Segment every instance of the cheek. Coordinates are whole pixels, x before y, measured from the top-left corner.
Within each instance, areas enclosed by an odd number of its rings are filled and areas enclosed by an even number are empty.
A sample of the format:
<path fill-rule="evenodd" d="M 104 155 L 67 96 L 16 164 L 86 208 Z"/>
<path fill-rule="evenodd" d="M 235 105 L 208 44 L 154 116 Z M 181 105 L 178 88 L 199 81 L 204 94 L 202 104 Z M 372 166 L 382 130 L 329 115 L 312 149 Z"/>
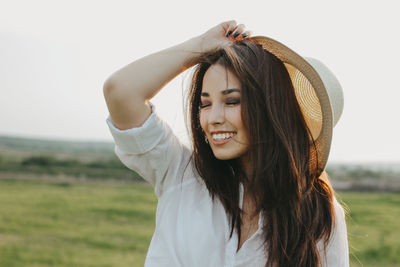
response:
<path fill-rule="evenodd" d="M 204 112 L 200 111 L 199 115 L 199 119 L 201 127 L 203 130 L 206 129 L 207 124 L 207 120 L 205 115 Z"/>
<path fill-rule="evenodd" d="M 229 113 L 229 121 L 238 129 L 244 128 L 241 114 L 241 110 L 239 106 L 238 108 Z"/>

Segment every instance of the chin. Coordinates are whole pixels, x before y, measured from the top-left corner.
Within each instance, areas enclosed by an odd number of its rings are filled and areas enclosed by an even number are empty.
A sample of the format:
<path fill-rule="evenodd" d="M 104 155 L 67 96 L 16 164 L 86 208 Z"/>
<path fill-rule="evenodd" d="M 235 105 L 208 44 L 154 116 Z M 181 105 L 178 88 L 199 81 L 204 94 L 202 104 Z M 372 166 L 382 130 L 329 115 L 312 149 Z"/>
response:
<path fill-rule="evenodd" d="M 233 159 L 238 158 L 243 155 L 245 151 L 234 151 L 230 152 L 226 151 L 213 151 L 215 157 L 220 160 L 229 160 Z"/>
<path fill-rule="evenodd" d="M 235 157 L 228 155 L 218 155 L 214 154 L 215 157 L 220 160 L 227 160 L 234 159 Z"/>

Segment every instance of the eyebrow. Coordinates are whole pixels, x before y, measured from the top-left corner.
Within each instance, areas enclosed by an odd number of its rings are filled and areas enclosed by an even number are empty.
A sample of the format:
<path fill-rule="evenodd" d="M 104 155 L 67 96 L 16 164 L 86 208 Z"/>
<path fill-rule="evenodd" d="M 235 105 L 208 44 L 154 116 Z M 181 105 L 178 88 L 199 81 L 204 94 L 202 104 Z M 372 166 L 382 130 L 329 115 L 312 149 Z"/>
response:
<path fill-rule="evenodd" d="M 231 89 L 226 89 L 221 91 L 221 94 L 225 95 L 235 92 L 239 92 L 240 94 L 240 89 L 236 88 L 229 88 Z M 201 96 L 205 97 L 209 97 L 209 93 L 205 92 L 203 92 L 202 91 Z"/>

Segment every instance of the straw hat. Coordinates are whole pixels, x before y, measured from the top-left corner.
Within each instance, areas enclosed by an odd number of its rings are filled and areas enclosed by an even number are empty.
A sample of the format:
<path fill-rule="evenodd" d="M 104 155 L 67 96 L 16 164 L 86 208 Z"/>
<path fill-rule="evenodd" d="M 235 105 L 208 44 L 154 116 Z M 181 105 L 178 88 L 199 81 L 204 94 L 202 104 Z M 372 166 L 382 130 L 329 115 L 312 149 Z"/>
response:
<path fill-rule="evenodd" d="M 262 45 L 263 48 L 278 57 L 284 64 L 291 78 L 295 91 L 296 96 L 306 122 L 316 143 L 318 157 L 313 153 L 311 157 L 312 162 L 318 159 L 318 166 L 321 171 L 325 168 L 329 155 L 331 144 L 333 128 L 337 123 L 343 111 L 344 100 L 342 87 L 332 72 L 321 62 L 313 58 L 303 58 L 293 51 L 281 43 L 270 38 L 262 36 L 254 36 L 247 39 L 253 40 Z"/>

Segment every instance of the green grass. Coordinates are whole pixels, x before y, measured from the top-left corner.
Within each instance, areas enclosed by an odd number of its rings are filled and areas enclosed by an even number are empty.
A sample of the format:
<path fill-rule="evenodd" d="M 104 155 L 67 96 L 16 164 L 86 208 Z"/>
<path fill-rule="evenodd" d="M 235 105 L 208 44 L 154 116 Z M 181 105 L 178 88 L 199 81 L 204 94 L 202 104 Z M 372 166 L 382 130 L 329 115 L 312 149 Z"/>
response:
<path fill-rule="evenodd" d="M 351 266 L 400 266 L 400 193 L 357 193 L 341 192 L 340 196 L 350 209 L 347 219 L 348 235 L 350 251 Z"/>
<path fill-rule="evenodd" d="M 147 250 L 154 230 L 156 201 L 152 188 L 146 184 L 66 183 L 14 180 L 0 180 L 0 266 L 143 266 Z M 352 193 L 342 193 L 338 195 L 348 206 L 350 211 L 347 221 L 350 251 L 351 266 L 400 266 L 400 233 L 399 229 L 400 207 L 400 194 Z"/>
<path fill-rule="evenodd" d="M 7 180 L 0 180 L 0 266 L 143 266 L 146 253 L 154 227 L 154 218 L 156 203 L 152 188 L 146 185 L 134 184 L 78 184 L 35 182 Z"/>

